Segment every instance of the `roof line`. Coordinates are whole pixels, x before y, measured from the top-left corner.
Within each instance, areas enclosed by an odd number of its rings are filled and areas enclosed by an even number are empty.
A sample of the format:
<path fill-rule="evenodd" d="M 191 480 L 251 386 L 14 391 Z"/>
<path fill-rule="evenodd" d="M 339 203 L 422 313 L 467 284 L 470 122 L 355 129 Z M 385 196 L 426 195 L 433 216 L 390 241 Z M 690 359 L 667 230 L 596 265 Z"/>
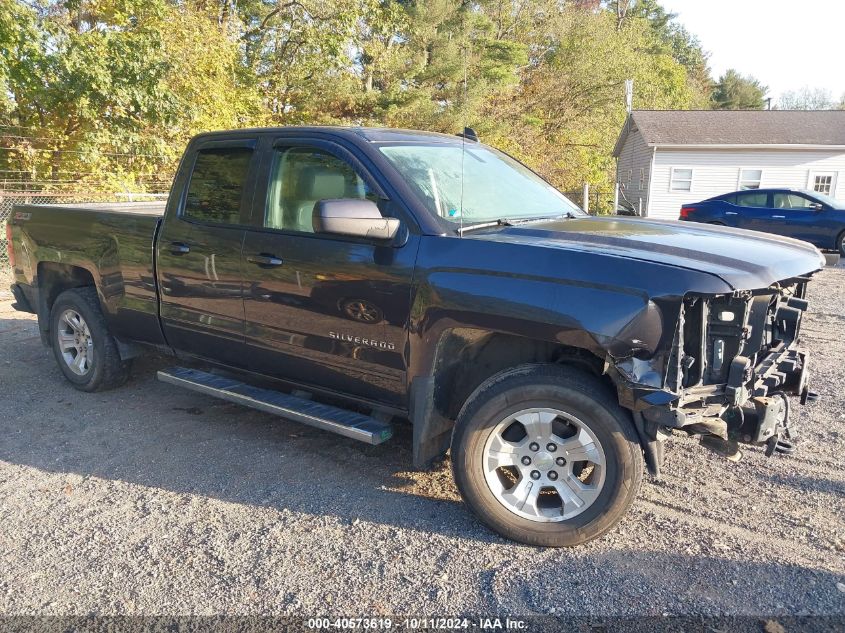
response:
<path fill-rule="evenodd" d="M 821 144 L 777 144 L 755 143 L 726 144 L 724 143 L 692 143 L 688 144 L 680 143 L 646 143 L 650 147 L 676 149 L 685 148 L 701 149 L 714 148 L 722 149 L 729 148 L 755 148 L 778 149 L 810 149 L 841 150 L 845 151 L 845 145 Z"/>

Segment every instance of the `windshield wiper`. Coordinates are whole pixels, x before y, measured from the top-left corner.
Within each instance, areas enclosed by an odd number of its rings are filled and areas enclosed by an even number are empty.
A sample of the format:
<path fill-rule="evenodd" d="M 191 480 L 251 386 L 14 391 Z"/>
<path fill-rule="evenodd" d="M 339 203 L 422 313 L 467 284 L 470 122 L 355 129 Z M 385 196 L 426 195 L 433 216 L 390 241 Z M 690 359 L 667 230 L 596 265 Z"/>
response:
<path fill-rule="evenodd" d="M 478 229 L 505 226 L 513 226 L 513 222 L 505 218 L 501 218 L 494 221 L 480 223 L 463 226 L 456 229 L 455 230 L 458 235 L 462 235 L 467 232 Z"/>
<path fill-rule="evenodd" d="M 467 232 L 478 229 L 489 228 L 504 226 L 511 226 L 546 220 L 567 219 L 574 219 L 580 216 L 568 211 L 558 216 L 541 216 L 525 218 L 512 219 L 502 218 L 492 221 L 468 225 L 456 229 L 457 235 L 462 235 Z"/>

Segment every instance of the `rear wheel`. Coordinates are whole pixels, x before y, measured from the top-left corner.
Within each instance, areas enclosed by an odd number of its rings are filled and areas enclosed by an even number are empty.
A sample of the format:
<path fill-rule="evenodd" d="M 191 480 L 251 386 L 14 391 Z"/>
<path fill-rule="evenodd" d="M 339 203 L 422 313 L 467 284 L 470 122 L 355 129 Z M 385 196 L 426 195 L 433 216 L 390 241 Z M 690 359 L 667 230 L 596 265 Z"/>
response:
<path fill-rule="evenodd" d="M 471 396 L 458 417 L 452 443 L 453 474 L 462 496 L 483 522 L 505 537 L 535 546 L 573 546 L 596 538 L 613 528 L 630 508 L 641 483 L 643 467 L 642 453 L 629 415 L 617 404 L 614 393 L 589 374 L 561 366 L 527 365 L 492 377 Z"/>
<path fill-rule="evenodd" d="M 52 349 L 60 369 L 68 381 L 76 388 L 83 391 L 98 391 L 116 387 L 124 383 L 128 376 L 130 363 L 121 360 L 114 338 L 110 335 L 94 288 L 85 287 L 72 289 L 61 293 L 54 303 L 51 312 L 50 328 Z"/>
<path fill-rule="evenodd" d="M 837 240 L 837 249 L 839 253 L 842 257 L 845 257 L 845 230 L 839 236 Z"/>

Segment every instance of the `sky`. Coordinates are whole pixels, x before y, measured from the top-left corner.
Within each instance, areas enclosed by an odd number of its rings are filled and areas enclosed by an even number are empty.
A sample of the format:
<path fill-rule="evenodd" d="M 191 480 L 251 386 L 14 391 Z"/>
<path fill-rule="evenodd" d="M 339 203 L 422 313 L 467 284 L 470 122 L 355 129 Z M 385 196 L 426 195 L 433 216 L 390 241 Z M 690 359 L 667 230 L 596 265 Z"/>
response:
<path fill-rule="evenodd" d="M 677 14 L 677 20 L 699 38 L 704 49 L 710 52 L 710 69 L 716 79 L 729 68 L 734 68 L 743 74 L 752 75 L 769 88 L 768 96 L 773 97 L 773 105 L 782 92 L 808 87 L 826 89 L 837 102 L 845 92 L 845 0 L 662 0 L 661 4 L 669 11 Z"/>

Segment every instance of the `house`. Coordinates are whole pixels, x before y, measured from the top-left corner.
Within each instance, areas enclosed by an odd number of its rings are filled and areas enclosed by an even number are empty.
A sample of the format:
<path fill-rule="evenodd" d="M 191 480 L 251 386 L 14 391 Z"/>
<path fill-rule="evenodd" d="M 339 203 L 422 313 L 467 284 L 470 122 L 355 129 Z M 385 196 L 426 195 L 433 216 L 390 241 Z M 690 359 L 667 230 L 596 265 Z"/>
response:
<path fill-rule="evenodd" d="M 613 152 L 617 160 L 617 178 L 621 201 L 627 201 L 648 217 L 677 219 L 681 205 L 736 190 L 773 187 L 807 188 L 845 200 L 845 110 L 829 111 L 644 111 L 633 111 L 627 118 Z"/>

